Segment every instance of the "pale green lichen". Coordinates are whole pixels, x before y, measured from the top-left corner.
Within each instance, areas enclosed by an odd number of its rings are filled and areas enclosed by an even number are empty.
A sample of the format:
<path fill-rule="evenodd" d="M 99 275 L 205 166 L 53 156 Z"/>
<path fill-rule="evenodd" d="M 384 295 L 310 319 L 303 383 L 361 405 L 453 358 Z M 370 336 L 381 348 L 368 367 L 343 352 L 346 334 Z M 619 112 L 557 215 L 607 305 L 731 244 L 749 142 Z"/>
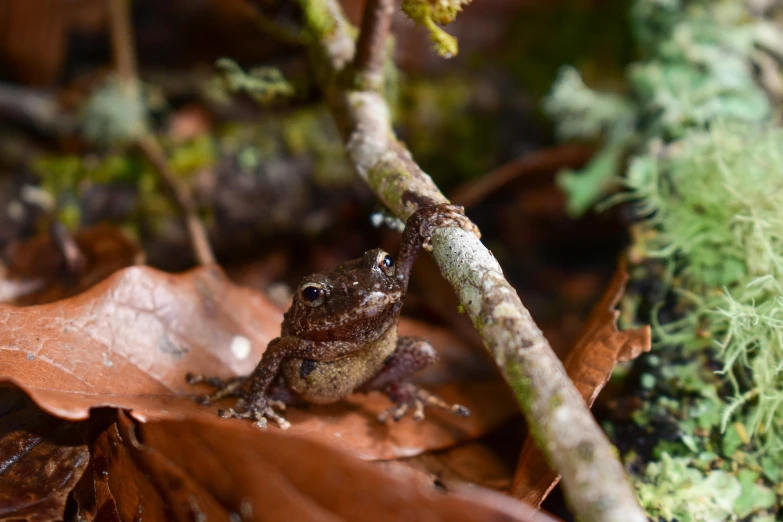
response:
<path fill-rule="evenodd" d="M 146 132 L 148 127 L 148 121 L 146 101 L 140 86 L 136 84 L 130 85 L 121 81 L 116 76 L 110 76 L 98 85 L 87 99 L 82 110 L 82 127 L 84 135 L 90 140 L 103 145 L 110 145 L 127 142 L 137 138 Z"/>
<path fill-rule="evenodd" d="M 219 80 L 222 86 L 231 93 L 244 92 L 260 104 L 265 105 L 283 98 L 288 98 L 294 95 L 294 87 L 286 81 L 282 74 L 278 69 L 271 67 L 256 67 L 246 72 L 235 62 L 228 58 L 217 59 L 216 65 L 220 72 Z"/>
<path fill-rule="evenodd" d="M 635 157 L 626 180 L 643 220 L 636 228 L 636 256 L 658 259 L 675 280 L 669 280 L 681 302 L 682 318 L 653 326 L 660 350 L 672 350 L 679 346 L 693 362 L 685 366 L 661 351 L 668 363 L 660 368 L 663 379 L 659 387 L 675 398 L 656 397 L 636 420 L 642 426 L 661 414 L 678 419 L 679 442 L 658 443 L 658 452 L 678 452 L 687 464 L 687 453 L 713 452 L 736 463 L 726 472 L 741 472 L 764 457 L 783 466 L 783 274 L 783 207 L 779 203 L 783 188 L 783 129 L 765 125 L 717 122 L 709 131 L 694 133 L 654 154 Z M 749 514 L 770 508 L 768 499 L 773 494 L 767 485 L 743 488 L 738 501 Z M 685 501 L 675 519 L 685 519 L 692 514 Z M 734 393 L 727 397 L 718 393 L 727 379 Z M 720 375 L 709 369 L 716 358 L 723 367 Z M 644 506 L 654 511 L 654 502 Z"/>
<path fill-rule="evenodd" d="M 643 377 L 637 384 L 645 400 L 632 418 L 642 432 L 660 434 L 651 448 L 627 449 L 626 460 L 645 471 L 635 477 L 642 504 L 652 517 L 664 520 L 764 520 L 780 514 L 780 477 L 771 471 L 783 467 L 783 210 L 783 131 L 772 122 L 775 112 L 757 72 L 766 41 L 780 42 L 783 32 L 761 16 L 751 16 L 746 2 L 691 0 L 635 0 L 631 20 L 642 59 L 626 69 L 628 98 L 591 92 L 572 69 L 563 72 L 546 107 L 557 118 L 562 136 L 603 140 L 603 147 L 582 173 L 568 173 L 559 179 L 569 196 L 571 213 L 582 214 L 608 193 L 616 192 L 623 173 L 628 192 L 613 200 L 633 200 L 640 222 L 632 228 L 632 278 L 660 284 L 661 289 L 625 297 L 621 306 L 626 324 L 649 318 L 654 327 L 656 364 L 642 357 Z"/>
<path fill-rule="evenodd" d="M 647 507 L 647 513 L 655 519 L 674 520 L 681 522 L 721 522 L 735 520 L 734 505 L 741 496 L 742 488 L 738 479 L 725 471 L 714 471 L 708 474 L 691 466 L 688 459 L 672 457 L 665 452 L 659 462 L 654 462 L 647 466 L 643 479 L 636 481 L 637 493 L 642 504 Z"/>
<path fill-rule="evenodd" d="M 628 99 L 612 94 L 595 92 L 586 87 L 577 72 L 571 68 L 564 68 L 545 104 L 546 111 L 557 120 L 559 133 L 565 138 L 605 139 L 605 153 L 617 158 L 635 149 L 644 148 L 657 140 L 669 141 L 720 119 L 732 119 L 759 122 L 773 117 L 773 110 L 763 86 L 758 83 L 756 71 L 763 42 L 770 40 L 771 24 L 750 15 L 745 2 L 693 0 L 637 0 L 633 3 L 631 20 L 635 35 L 645 58 L 630 65 L 626 74 Z M 620 176 L 624 167 L 620 161 L 606 161 L 586 167 L 584 174 L 589 176 L 591 182 L 577 182 L 578 173 L 566 173 L 560 182 L 570 199 L 569 212 L 576 216 L 583 214 L 597 201 L 616 187 L 611 180 Z"/>

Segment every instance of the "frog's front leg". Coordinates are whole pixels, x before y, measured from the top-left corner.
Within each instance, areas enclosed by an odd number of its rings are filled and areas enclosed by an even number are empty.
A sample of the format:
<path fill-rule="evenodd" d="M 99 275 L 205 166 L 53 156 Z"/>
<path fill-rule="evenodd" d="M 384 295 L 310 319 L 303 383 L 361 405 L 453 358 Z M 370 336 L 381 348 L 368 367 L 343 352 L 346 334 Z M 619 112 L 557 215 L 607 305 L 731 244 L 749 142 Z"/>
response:
<path fill-rule="evenodd" d="M 408 381 L 409 376 L 437 361 L 437 355 L 433 347 L 424 339 L 412 337 L 400 337 L 395 350 L 386 360 L 382 369 L 357 391 L 366 392 L 378 390 L 387 394 L 395 405 L 379 415 L 378 420 L 383 422 L 390 417 L 398 421 L 409 411 L 413 411 L 413 419 L 418 421 L 424 419 L 424 407 L 434 407 L 446 410 L 460 416 L 469 416 L 470 412 L 467 408 L 458 404 L 449 404 L 438 397 Z"/>
<path fill-rule="evenodd" d="M 255 420 L 255 427 L 266 428 L 267 419 L 271 419 L 283 429 L 288 429 L 290 425 L 277 411 L 285 411 L 285 403 L 270 398 L 269 391 L 270 387 L 279 374 L 282 363 L 290 357 L 297 358 L 312 356 L 313 343 L 289 336 L 274 339 L 270 342 L 259 363 L 251 374 L 245 377 L 234 377 L 226 380 L 188 373 L 186 377 L 189 384 L 205 383 L 216 388 L 215 392 L 197 397 L 197 401 L 203 404 L 208 404 L 227 397 L 238 397 L 236 407 L 218 411 L 220 416 L 226 418 L 246 418 Z"/>

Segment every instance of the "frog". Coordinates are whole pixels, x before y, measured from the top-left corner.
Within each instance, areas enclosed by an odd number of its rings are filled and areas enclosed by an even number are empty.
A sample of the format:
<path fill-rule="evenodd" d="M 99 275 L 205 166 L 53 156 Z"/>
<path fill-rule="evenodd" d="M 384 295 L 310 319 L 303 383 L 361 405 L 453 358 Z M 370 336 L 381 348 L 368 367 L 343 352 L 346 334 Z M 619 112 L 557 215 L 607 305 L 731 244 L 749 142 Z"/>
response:
<path fill-rule="evenodd" d="M 398 336 L 398 324 L 414 261 L 423 249 L 429 250 L 433 230 L 442 227 L 458 227 L 480 235 L 477 228 L 465 215 L 462 207 L 449 204 L 422 206 L 406 220 L 397 260 L 382 249 L 369 250 L 361 257 L 328 270 L 303 277 L 281 324 L 281 335 L 269 342 L 252 374 L 225 379 L 188 373 L 186 379 L 190 385 L 206 384 L 214 388 L 213 392 L 195 397 L 197 401 L 206 405 L 225 398 L 237 398 L 235 406 L 217 411 L 222 418 L 252 419 L 255 427 L 266 428 L 269 419 L 285 430 L 292 426 L 283 416 L 287 406 L 335 403 L 354 393 L 383 392 L 393 404 L 378 416 L 380 423 L 390 419 L 398 421 L 410 413 L 415 421 L 424 420 L 426 407 L 444 410 L 458 416 L 470 416 L 470 411 L 464 405 L 448 403 L 436 395 L 412 383 L 410 379 L 415 373 L 437 361 L 437 352 L 425 338 Z"/>

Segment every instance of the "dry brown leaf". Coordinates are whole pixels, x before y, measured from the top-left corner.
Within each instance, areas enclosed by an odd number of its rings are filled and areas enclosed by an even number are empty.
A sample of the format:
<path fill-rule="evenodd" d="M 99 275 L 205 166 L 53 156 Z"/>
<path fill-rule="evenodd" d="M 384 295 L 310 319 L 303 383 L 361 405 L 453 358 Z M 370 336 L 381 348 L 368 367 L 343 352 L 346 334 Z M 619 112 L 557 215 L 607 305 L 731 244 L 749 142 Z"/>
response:
<path fill-rule="evenodd" d="M 119 228 L 106 224 L 102 224 L 80 230 L 72 237 L 83 258 L 84 263 L 79 274 L 69 274 L 64 257 L 50 235 L 41 235 L 11 246 L 5 254 L 7 269 L 0 282 L 0 300 L 20 306 L 48 303 L 78 294 L 95 285 L 120 269 L 143 262 L 143 254 L 139 246 L 128 238 Z"/>
<path fill-rule="evenodd" d="M 138 426 L 138 442 L 134 434 L 134 427 L 127 417 L 120 415 L 118 424 L 111 427 L 106 438 L 111 440 L 111 446 L 122 446 L 123 461 L 113 465 L 111 455 L 107 459 L 109 477 L 116 474 L 146 481 L 144 485 L 136 483 L 128 495 L 125 480 L 119 479 L 111 488 L 119 513 L 130 513 L 144 505 L 144 520 L 198 521 L 204 515 L 209 520 L 309 520 L 348 521 L 447 520 L 451 521 L 480 520 L 554 522 L 552 517 L 492 491 L 479 488 L 444 494 L 402 469 L 386 471 L 319 442 L 270 430 L 263 432 L 248 431 L 235 424 L 225 425 L 210 419 L 196 419 L 185 421 L 154 421 Z M 156 511 L 146 511 L 146 498 L 153 498 Z M 167 510 L 160 514 L 158 501 L 166 502 Z M 123 521 L 132 519 L 120 516 Z"/>
<path fill-rule="evenodd" d="M 499 453 L 482 441 L 469 443 L 450 448 L 440 452 L 430 452 L 408 459 L 382 462 L 378 465 L 392 467 L 401 465 L 409 467 L 413 471 L 423 474 L 428 482 L 437 484 L 450 491 L 462 485 L 475 485 L 498 491 L 509 491 L 514 472 L 514 463 Z"/>
<path fill-rule="evenodd" d="M 124 269 L 81 295 L 51 304 L 22 308 L 0 305 L 0 378 L 19 385 L 47 412 L 69 420 L 87 419 L 91 407 L 106 406 L 128 409 L 140 420 L 215 415 L 216 408 L 227 406 L 227 401 L 206 409 L 191 399 L 199 390 L 186 385 L 184 377 L 188 371 L 225 377 L 250 373 L 270 340 L 279 333 L 282 313 L 259 293 L 232 285 L 217 267 L 201 268 L 182 275 L 171 275 L 144 266 Z M 293 424 L 292 432 L 331 441 L 365 458 L 386 459 L 413 455 L 477 437 L 495 428 L 518 411 L 503 384 L 497 381 L 443 384 L 432 389 L 447 400 L 465 404 L 474 414 L 467 420 L 433 412 L 423 423 L 407 419 L 395 424 L 379 424 L 375 417 L 390 404 L 381 394 L 355 395 L 335 405 L 291 409 L 286 418 Z M 254 431 L 248 423 L 231 419 L 220 421 Z M 433 338 L 437 350 L 441 341 Z"/>
<path fill-rule="evenodd" d="M 565 360 L 565 370 L 590 408 L 593 402 L 609 379 L 616 363 L 632 360 L 642 353 L 650 350 L 651 342 L 651 333 L 649 325 L 635 330 L 618 331 L 616 323 L 619 313 L 615 308 L 623 294 L 629 276 L 622 262 L 598 304 L 594 308 L 586 323 L 578 340 Z M 512 489 L 513 495 L 528 504 L 539 506 L 549 493 L 557 484 L 560 478 L 557 473 L 549 468 L 544 457 L 529 434 L 526 439 L 519 459 Z"/>
<path fill-rule="evenodd" d="M 87 445 L 82 442 L 81 426 L 55 418 L 42 412 L 16 390 L 0 386 L 0 520 L 39 522 L 62 520 L 68 495 L 80 478 L 88 464 L 89 454 Z"/>

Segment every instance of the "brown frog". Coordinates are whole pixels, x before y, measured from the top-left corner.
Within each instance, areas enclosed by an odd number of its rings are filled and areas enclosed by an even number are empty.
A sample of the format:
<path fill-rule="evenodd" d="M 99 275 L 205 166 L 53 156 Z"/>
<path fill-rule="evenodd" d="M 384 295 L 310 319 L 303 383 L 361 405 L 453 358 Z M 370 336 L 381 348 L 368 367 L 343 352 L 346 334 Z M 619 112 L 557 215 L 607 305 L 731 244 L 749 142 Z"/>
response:
<path fill-rule="evenodd" d="M 279 413 L 285 406 L 305 402 L 321 404 L 336 402 L 354 392 L 383 391 L 395 404 L 378 418 L 382 422 L 390 416 L 397 421 L 411 410 L 416 421 L 424 418 L 424 406 L 442 408 L 461 416 L 470 415 L 466 408 L 457 404 L 451 405 L 406 380 L 411 374 L 436 361 L 436 353 L 428 342 L 419 338 L 397 336 L 397 325 L 413 262 L 423 247 L 427 248 L 433 228 L 458 227 L 478 233 L 474 225 L 465 217 L 461 206 L 439 205 L 420 209 L 407 220 L 397 263 L 388 253 L 378 249 L 368 251 L 360 258 L 346 263 L 334 269 L 305 277 L 299 286 L 282 324 L 281 336 L 271 341 L 256 368 L 249 376 L 224 380 L 188 374 L 187 379 L 190 384 L 204 382 L 216 388 L 215 392 L 197 398 L 205 404 L 227 397 L 239 397 L 235 408 L 218 411 L 222 417 L 251 418 L 257 427 L 265 427 L 269 418 L 285 429 L 291 426 Z"/>

